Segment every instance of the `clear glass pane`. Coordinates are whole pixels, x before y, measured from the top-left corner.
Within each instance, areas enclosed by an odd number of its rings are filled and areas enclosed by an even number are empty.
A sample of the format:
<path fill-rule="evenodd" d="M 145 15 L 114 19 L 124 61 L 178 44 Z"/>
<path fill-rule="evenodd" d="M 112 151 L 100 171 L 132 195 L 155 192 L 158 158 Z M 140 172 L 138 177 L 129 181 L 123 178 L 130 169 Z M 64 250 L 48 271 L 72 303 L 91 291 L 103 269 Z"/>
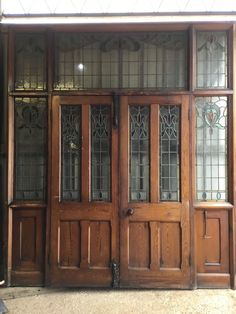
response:
<path fill-rule="evenodd" d="M 42 90 L 46 89 L 46 64 L 45 60 L 46 58 L 45 39 L 43 34 L 27 33 L 29 34 L 21 33 L 16 33 L 15 48 L 15 59 L 16 63 L 15 70 L 15 89 L 20 90 Z"/>
<path fill-rule="evenodd" d="M 168 88 L 182 89 L 186 88 L 187 66 L 186 67 L 187 47 L 187 32 L 141 32 L 138 33 L 59 33 L 55 35 L 55 89 L 80 89 L 103 88 Z"/>
<path fill-rule="evenodd" d="M 130 190 L 130 201 L 149 201 L 149 173 L 150 167 L 149 144 L 149 106 L 137 105 L 131 105 L 130 108 L 130 166 L 129 184 Z"/>
<path fill-rule="evenodd" d="M 227 97 L 198 97 L 196 100 L 196 152 L 197 198 L 200 201 L 214 200 L 215 201 L 227 201 Z"/>
<path fill-rule="evenodd" d="M 106 105 L 92 105 L 91 108 L 91 174 L 92 188 L 91 195 L 93 201 L 110 201 L 111 199 L 110 195 L 111 163 L 111 151 L 111 127 L 110 123 L 111 119 L 111 110 L 110 106 Z"/>
<path fill-rule="evenodd" d="M 159 137 L 160 145 L 160 199 L 163 201 L 179 201 L 179 139 L 180 109 L 178 106 L 170 105 L 161 105 L 160 108 L 160 139 Z"/>
<path fill-rule="evenodd" d="M 227 33 L 223 31 L 224 32 L 197 32 L 197 88 L 226 88 L 227 86 Z"/>
<path fill-rule="evenodd" d="M 81 109 L 80 105 L 62 105 L 61 108 L 61 199 L 69 201 L 81 201 Z"/>
<path fill-rule="evenodd" d="M 14 151 L 15 155 L 14 170 L 14 199 L 19 200 L 45 200 L 46 184 L 46 172 L 47 132 L 47 107 L 45 98 L 15 98 L 15 147 Z"/>

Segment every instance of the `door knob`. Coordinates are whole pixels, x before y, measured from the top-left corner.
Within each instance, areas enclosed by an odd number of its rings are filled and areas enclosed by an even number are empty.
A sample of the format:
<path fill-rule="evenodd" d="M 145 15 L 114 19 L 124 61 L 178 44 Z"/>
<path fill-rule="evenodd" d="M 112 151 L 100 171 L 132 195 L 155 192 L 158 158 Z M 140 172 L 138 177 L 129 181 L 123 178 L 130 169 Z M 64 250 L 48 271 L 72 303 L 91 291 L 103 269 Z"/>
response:
<path fill-rule="evenodd" d="M 127 214 L 128 216 L 132 216 L 134 213 L 134 209 L 130 208 L 127 209 Z"/>

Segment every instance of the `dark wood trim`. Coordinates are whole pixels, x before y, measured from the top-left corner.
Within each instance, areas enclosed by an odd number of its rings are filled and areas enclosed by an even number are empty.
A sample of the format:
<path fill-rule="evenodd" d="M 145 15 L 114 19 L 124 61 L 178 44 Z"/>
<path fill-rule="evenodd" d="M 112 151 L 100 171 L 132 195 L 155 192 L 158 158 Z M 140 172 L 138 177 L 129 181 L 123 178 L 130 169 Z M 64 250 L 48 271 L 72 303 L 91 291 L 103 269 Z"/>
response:
<path fill-rule="evenodd" d="M 200 273 L 202 274 L 197 274 L 197 287 L 200 288 L 212 288 L 214 285 L 214 288 L 219 288 L 223 289 L 226 288 L 230 288 L 230 276 L 229 274 L 211 273 L 213 274 L 205 273 Z"/>

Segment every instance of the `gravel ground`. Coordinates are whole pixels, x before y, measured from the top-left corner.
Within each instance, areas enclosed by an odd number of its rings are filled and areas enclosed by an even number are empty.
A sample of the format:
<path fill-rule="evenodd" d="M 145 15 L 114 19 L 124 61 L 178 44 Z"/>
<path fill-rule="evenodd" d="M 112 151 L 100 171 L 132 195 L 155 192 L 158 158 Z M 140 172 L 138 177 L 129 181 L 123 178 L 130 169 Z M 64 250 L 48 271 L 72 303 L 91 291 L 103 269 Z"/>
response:
<path fill-rule="evenodd" d="M 145 313 L 149 314 L 156 313 L 160 314 L 181 313 L 231 314 L 236 314 L 236 291 L 230 290 L 196 290 L 192 291 L 170 290 L 111 290 L 59 289 L 37 288 L 0 288 L 0 298 L 2 298 L 9 312 L 13 314 L 49 314 L 76 313 L 91 314 L 89 313 L 103 314 L 107 313 L 112 314 L 118 314 Z"/>

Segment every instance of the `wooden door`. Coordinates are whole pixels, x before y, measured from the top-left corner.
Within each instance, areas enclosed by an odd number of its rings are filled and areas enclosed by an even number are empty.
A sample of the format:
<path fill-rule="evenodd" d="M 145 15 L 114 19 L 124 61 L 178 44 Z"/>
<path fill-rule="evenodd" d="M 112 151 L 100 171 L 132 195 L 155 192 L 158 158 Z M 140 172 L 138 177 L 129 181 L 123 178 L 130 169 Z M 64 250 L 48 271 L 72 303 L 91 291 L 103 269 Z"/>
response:
<path fill-rule="evenodd" d="M 190 238 L 189 215 L 189 136 L 188 113 L 188 97 L 180 96 L 170 97 L 128 96 L 121 98 L 120 141 L 120 194 L 121 200 L 120 217 L 120 259 L 121 269 L 120 286 L 125 287 L 143 287 L 182 288 L 190 286 Z"/>
<path fill-rule="evenodd" d="M 52 187 L 51 210 L 51 237 L 50 268 L 51 284 L 55 286 L 112 286 L 112 261 L 118 259 L 117 234 L 117 189 L 118 183 L 117 168 L 117 126 L 111 123 L 117 119 L 112 119 L 113 112 L 112 107 L 112 98 L 107 96 L 60 97 L 56 96 L 53 100 L 52 125 Z"/>

